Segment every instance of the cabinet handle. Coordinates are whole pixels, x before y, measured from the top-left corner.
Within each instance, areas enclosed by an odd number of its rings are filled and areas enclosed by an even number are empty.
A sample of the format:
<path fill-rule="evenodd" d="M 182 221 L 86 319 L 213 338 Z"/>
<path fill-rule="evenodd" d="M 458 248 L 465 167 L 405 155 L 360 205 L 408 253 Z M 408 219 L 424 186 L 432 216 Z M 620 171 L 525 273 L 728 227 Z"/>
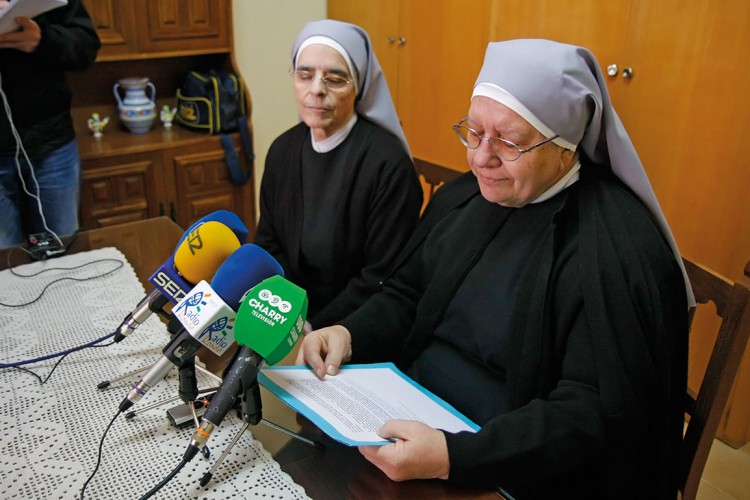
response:
<path fill-rule="evenodd" d="M 405 37 L 399 37 L 397 42 L 399 46 L 400 45 L 404 45 L 406 42 L 406 41 Z"/>
<path fill-rule="evenodd" d="M 622 77 L 628 79 L 632 79 L 634 75 L 634 71 L 632 67 L 625 67 L 622 72 Z"/>
<path fill-rule="evenodd" d="M 170 218 L 175 222 L 177 222 L 176 213 L 175 207 L 173 202 L 170 202 Z"/>
<path fill-rule="evenodd" d="M 389 36 L 388 35 L 387 40 L 389 44 L 393 44 L 395 42 L 395 38 L 393 36 Z"/>
<path fill-rule="evenodd" d="M 165 214 L 163 202 L 162 204 L 160 201 L 159 206 L 159 216 L 164 216 Z"/>
<path fill-rule="evenodd" d="M 617 76 L 618 72 L 618 68 L 617 64 L 612 64 L 608 66 L 607 65 L 607 70 L 606 70 L 608 75 L 613 77 Z"/>

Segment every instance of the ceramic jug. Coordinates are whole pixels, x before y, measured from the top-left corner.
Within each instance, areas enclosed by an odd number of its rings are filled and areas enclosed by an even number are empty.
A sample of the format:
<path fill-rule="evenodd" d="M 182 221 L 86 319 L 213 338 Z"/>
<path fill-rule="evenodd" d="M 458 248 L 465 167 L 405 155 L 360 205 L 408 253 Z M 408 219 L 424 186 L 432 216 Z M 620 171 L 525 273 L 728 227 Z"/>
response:
<path fill-rule="evenodd" d="M 124 125 L 133 133 L 146 133 L 151 129 L 156 119 L 155 90 L 155 86 L 146 78 L 124 78 L 115 83 L 113 87 L 114 95 L 118 104 L 118 109 L 120 118 Z M 125 93 L 124 99 L 121 99 L 120 91 L 121 87 Z M 147 87 L 151 92 L 150 99 L 146 94 Z"/>

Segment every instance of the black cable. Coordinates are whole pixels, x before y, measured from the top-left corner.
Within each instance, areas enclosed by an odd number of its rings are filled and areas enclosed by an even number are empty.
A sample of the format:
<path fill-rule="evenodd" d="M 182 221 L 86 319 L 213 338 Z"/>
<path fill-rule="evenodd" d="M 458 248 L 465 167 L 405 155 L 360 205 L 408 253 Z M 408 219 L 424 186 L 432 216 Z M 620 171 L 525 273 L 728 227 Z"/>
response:
<path fill-rule="evenodd" d="M 52 374 L 62 361 L 67 355 L 89 347 L 105 347 L 114 344 L 114 342 L 108 344 L 98 345 L 86 345 L 82 346 L 78 349 L 71 351 L 66 352 L 60 356 L 50 371 L 44 379 L 39 375 L 33 371 L 27 368 L 20 366 L 12 366 L 9 368 L 14 368 L 28 373 L 36 377 L 40 382 L 40 384 L 44 384 L 48 381 Z"/>
<path fill-rule="evenodd" d="M 146 500 L 150 498 L 164 486 L 181 471 L 184 467 L 191 459 L 187 457 L 183 457 L 180 463 L 158 484 L 141 497 L 140 500 Z"/>
<path fill-rule="evenodd" d="M 54 365 L 48 374 L 44 379 L 39 375 L 31 370 L 21 366 L 17 366 L 13 368 L 26 372 L 34 376 L 39 380 L 40 384 L 44 384 L 48 381 L 52 374 L 62 361 L 69 353 L 66 353 L 61 356 Z"/>
<path fill-rule="evenodd" d="M 106 428 L 99 443 L 98 456 L 97 462 L 95 467 L 92 473 L 87 479 L 84 484 L 81 490 L 80 496 L 80 500 L 83 500 L 86 487 L 93 478 L 97 471 L 101 463 L 102 453 L 103 448 L 104 440 L 109 430 L 118 416 L 120 415 L 119 410 L 112 419 Z"/>
<path fill-rule="evenodd" d="M 30 302 L 19 304 L 8 304 L 0 302 L 0 306 L 15 308 L 16 307 L 24 307 L 32 304 L 41 299 L 41 298 L 49 287 L 56 283 L 67 280 L 78 281 L 86 281 L 103 277 L 115 272 L 124 266 L 124 262 L 118 259 L 100 259 L 71 268 L 50 268 L 31 275 L 21 275 L 10 269 L 11 273 L 18 277 L 29 278 L 37 275 L 49 270 L 73 270 L 96 263 L 105 262 L 115 262 L 119 265 L 113 269 L 98 275 L 84 278 L 68 277 L 63 277 L 52 281 L 45 286 L 37 297 Z"/>

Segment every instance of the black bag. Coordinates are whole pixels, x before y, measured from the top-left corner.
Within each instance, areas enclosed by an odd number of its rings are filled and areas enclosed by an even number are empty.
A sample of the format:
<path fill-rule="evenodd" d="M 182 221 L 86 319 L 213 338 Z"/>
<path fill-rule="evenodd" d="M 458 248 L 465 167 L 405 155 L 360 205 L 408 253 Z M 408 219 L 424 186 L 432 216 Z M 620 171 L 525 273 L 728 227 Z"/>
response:
<path fill-rule="evenodd" d="M 212 70 L 206 73 L 195 71 L 188 72 L 181 88 L 177 89 L 177 110 L 176 119 L 180 124 L 189 129 L 207 132 L 211 134 L 219 134 L 224 147 L 227 165 L 233 184 L 243 185 L 250 177 L 250 172 L 241 169 L 229 132 L 239 131 L 247 157 L 252 166 L 254 154 L 246 119 L 244 84 L 240 76 L 232 72 Z"/>

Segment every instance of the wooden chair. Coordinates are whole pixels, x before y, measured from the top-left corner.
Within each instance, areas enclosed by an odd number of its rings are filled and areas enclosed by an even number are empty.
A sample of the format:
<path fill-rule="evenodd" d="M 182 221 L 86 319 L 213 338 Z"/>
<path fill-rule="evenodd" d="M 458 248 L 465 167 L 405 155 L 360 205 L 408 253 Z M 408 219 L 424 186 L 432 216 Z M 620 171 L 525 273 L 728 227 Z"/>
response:
<path fill-rule="evenodd" d="M 720 325 L 703 380 L 697 394 L 688 391 L 686 413 L 689 417 L 683 440 L 680 490 L 682 500 L 691 500 L 695 498 L 707 459 L 735 379 L 750 332 L 750 289 L 742 283 L 734 282 L 702 266 L 683 259 L 699 307 L 712 301 L 716 308 L 716 313 L 721 319 Z M 688 312 L 691 324 L 695 313 L 695 307 Z M 750 270 L 750 262 L 746 269 Z"/>
<path fill-rule="evenodd" d="M 445 183 L 462 174 L 463 172 L 443 166 L 416 157 L 413 159 L 415 168 L 419 176 L 423 179 L 423 183 L 426 185 L 423 208 L 428 204 L 437 189 Z"/>

